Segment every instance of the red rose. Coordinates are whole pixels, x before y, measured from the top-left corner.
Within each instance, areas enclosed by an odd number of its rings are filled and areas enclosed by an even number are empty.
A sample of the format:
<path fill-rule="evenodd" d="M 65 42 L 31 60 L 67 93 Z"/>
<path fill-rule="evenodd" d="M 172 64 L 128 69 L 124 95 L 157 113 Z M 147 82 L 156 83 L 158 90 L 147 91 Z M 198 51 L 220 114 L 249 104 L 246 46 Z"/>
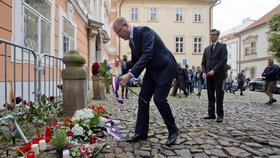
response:
<path fill-rule="evenodd" d="M 17 97 L 16 98 L 16 104 L 19 104 L 22 100 L 23 99 L 19 96 Z M 14 102 L 14 99 L 11 101 Z"/>
<path fill-rule="evenodd" d="M 27 105 L 27 101 L 25 100 L 23 100 L 23 105 Z"/>
<path fill-rule="evenodd" d="M 32 106 L 33 104 L 33 102 L 31 100 L 29 103 L 29 106 Z"/>
<path fill-rule="evenodd" d="M 99 66 L 98 62 L 96 62 L 92 64 L 92 75 L 97 75 L 98 74 Z"/>
<path fill-rule="evenodd" d="M 58 126 L 58 124 L 59 126 L 58 121 L 53 121 L 53 126 Z"/>
<path fill-rule="evenodd" d="M 67 124 L 71 122 L 71 119 L 68 119 L 64 120 L 64 123 Z"/>
<path fill-rule="evenodd" d="M 70 128 L 71 130 L 74 126 L 72 123 L 70 126 Z"/>
<path fill-rule="evenodd" d="M 55 97 L 54 96 L 50 96 L 49 99 L 50 101 L 54 101 Z"/>
<path fill-rule="evenodd" d="M 68 137 L 73 136 L 73 132 L 72 131 L 68 131 L 67 134 L 67 136 L 70 136 Z"/>

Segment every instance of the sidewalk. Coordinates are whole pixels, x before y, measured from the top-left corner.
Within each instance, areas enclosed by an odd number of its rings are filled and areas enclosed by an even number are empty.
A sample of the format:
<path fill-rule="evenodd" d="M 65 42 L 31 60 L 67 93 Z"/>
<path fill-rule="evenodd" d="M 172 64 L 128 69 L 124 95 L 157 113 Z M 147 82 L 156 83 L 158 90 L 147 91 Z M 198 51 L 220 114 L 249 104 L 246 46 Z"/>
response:
<path fill-rule="evenodd" d="M 216 123 L 215 120 L 204 120 L 203 117 L 207 115 L 207 102 L 206 91 L 204 90 L 199 100 L 195 94 L 191 95 L 187 98 L 171 97 L 168 98 L 181 134 L 176 143 L 170 148 L 164 145 L 168 134 L 162 119 L 154 103 L 151 103 L 150 110 L 150 122 L 149 139 L 146 141 L 141 141 L 136 143 L 116 142 L 111 142 L 110 148 L 104 150 L 98 157 L 119 157 L 123 158 L 132 157 L 195 157 L 199 158 L 216 157 L 267 157 L 280 158 L 280 95 L 274 95 L 278 102 L 271 106 L 263 105 L 268 100 L 264 93 L 245 91 L 245 96 L 235 95 L 228 93 L 225 94 L 225 101 L 224 105 L 225 115 L 223 123 Z M 103 101 L 95 102 L 105 106 L 107 110 L 113 114 L 112 119 L 117 121 L 120 128 L 124 135 L 132 136 L 134 131 L 134 126 L 137 113 L 137 96 L 131 94 L 126 102 L 124 106 L 117 105 L 112 95 L 107 95 L 107 99 Z"/>
<path fill-rule="evenodd" d="M 259 157 L 280 158 L 280 95 L 274 95 L 278 102 L 270 106 L 265 105 L 267 98 L 264 93 L 245 91 L 245 96 L 235 95 L 229 93 L 225 93 L 225 98 L 224 107 L 225 115 L 223 123 L 216 123 L 215 120 L 204 120 L 203 117 L 207 115 L 207 99 L 206 92 L 204 89 L 199 100 L 195 94 L 190 95 L 187 99 L 182 93 L 181 98 L 177 96 L 168 98 L 178 127 L 181 133 L 175 145 L 169 147 L 165 145 L 168 133 L 162 118 L 153 102 L 150 107 L 150 124 L 149 137 L 147 141 L 140 141 L 136 143 L 129 143 L 113 140 L 111 136 L 108 136 L 109 145 L 97 156 L 100 158 L 123 158 L 144 157 L 165 158 L 163 157 L 181 158 L 191 158 L 239 157 Z M 92 93 L 89 92 L 87 102 L 88 105 L 101 105 L 105 107 L 108 112 L 112 114 L 111 117 L 120 129 L 125 137 L 134 135 L 134 130 L 137 113 L 137 96 L 133 94 L 129 94 L 129 99 L 125 100 L 125 105 L 118 105 L 113 94 L 106 94 L 106 99 L 102 100 L 92 100 Z M 49 158 L 56 158 L 55 151 L 41 153 L 40 157 Z M 0 157 L 6 157 L 4 150 L 0 150 Z M 13 150 L 9 154 L 14 158 L 17 152 Z M 0 144 L 1 149 L 7 144 Z M 140 88 L 134 88 L 137 93 Z"/>

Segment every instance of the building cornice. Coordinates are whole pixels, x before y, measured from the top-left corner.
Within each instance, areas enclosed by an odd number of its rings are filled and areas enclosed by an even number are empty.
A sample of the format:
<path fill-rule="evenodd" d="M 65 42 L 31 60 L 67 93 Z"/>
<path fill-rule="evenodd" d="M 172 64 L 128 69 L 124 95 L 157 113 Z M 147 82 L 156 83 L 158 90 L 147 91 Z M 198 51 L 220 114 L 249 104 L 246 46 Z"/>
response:
<path fill-rule="evenodd" d="M 259 58 L 244 60 L 238 62 L 237 60 L 237 62 L 238 64 L 251 63 L 251 62 L 264 61 L 272 58 L 272 56 L 269 56 L 265 57 Z"/>

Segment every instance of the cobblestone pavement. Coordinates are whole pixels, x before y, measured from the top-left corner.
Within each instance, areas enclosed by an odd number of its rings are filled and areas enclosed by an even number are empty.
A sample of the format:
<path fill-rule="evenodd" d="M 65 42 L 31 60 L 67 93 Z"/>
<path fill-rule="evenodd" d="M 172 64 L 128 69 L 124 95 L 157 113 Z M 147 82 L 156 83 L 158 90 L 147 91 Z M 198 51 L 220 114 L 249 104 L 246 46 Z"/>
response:
<path fill-rule="evenodd" d="M 206 91 L 204 90 L 200 99 L 194 93 L 186 99 L 182 93 L 181 98 L 177 97 L 168 97 L 177 125 L 180 129 L 181 133 L 174 146 L 168 147 L 164 145 L 168 135 L 165 125 L 154 103 L 151 103 L 150 110 L 150 127 L 148 140 L 135 143 L 131 143 L 112 141 L 110 143 L 110 147 L 103 150 L 99 157 L 113 158 L 115 157 L 119 158 L 140 157 L 153 157 L 157 158 L 166 157 L 174 158 L 185 157 L 203 158 L 212 157 L 261 157 L 280 158 L 280 95 L 273 96 L 279 101 L 271 106 L 264 105 L 268 100 L 265 93 L 245 91 L 245 96 L 235 95 L 228 93 L 225 94 L 224 108 L 225 114 L 223 123 L 216 123 L 215 120 L 204 120 L 203 117 L 207 115 L 207 102 Z M 97 102 L 104 105 L 113 114 L 112 119 L 116 121 L 121 129 L 125 136 L 130 136 L 134 135 L 134 130 L 137 111 L 137 96 L 131 94 L 125 105 L 121 106 L 117 105 L 111 94 L 105 101 Z"/>
<path fill-rule="evenodd" d="M 178 158 L 182 157 L 186 158 L 229 157 L 261 157 L 280 158 L 280 95 L 274 95 L 278 102 L 270 106 L 263 104 L 268 101 L 266 94 L 259 92 L 255 92 L 245 91 L 245 96 L 241 96 L 237 93 L 234 95 L 230 93 L 225 94 L 224 108 L 225 114 L 224 123 L 216 123 L 215 120 L 204 120 L 203 117 L 207 115 L 207 101 L 206 92 L 204 89 L 200 99 L 194 93 L 186 99 L 182 93 L 180 99 L 179 96 L 168 98 L 170 104 L 178 127 L 181 133 L 177 140 L 175 145 L 169 147 L 165 145 L 168 133 L 162 118 L 155 105 L 151 102 L 150 111 L 150 127 L 148 140 L 135 143 L 129 143 L 122 141 L 112 140 L 112 137 L 108 137 L 109 142 L 109 146 L 102 151 L 98 156 L 100 158 L 123 158 L 144 157 L 165 158 L 163 157 L 174 158 Z M 88 105 L 103 105 L 113 115 L 111 117 L 121 130 L 124 136 L 133 136 L 137 111 L 137 96 L 133 94 L 129 94 L 129 99 L 125 100 L 125 105 L 118 105 L 115 100 L 112 94 L 107 94 L 105 100 L 92 100 L 92 94 L 88 94 Z M 50 152 L 41 154 L 39 157 L 50 158 L 56 158 L 55 151 Z M 0 149 L 0 157 L 5 157 L 5 151 Z M 140 91 L 137 87 L 134 91 Z M 15 154 L 10 153 L 12 158 Z M 1 149 L 4 144 L 0 144 Z"/>

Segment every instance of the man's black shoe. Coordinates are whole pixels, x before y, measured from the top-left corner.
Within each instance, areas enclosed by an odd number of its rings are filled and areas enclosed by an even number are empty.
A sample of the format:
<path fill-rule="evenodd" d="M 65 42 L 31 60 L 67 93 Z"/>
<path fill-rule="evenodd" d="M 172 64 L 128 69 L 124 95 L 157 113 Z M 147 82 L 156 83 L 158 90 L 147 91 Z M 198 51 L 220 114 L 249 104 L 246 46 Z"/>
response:
<path fill-rule="evenodd" d="M 167 147 L 168 146 L 172 146 L 171 145 L 175 144 L 175 143 L 177 139 L 178 134 L 179 136 L 179 132 L 178 131 L 170 135 L 169 136 L 166 142 Z"/>
<path fill-rule="evenodd" d="M 147 140 L 147 136 L 144 136 L 139 134 L 135 134 L 133 137 L 129 138 L 126 139 L 126 142 L 136 142 L 140 140 Z"/>
<path fill-rule="evenodd" d="M 271 102 L 274 103 L 272 102 L 277 102 L 277 100 L 273 98 L 272 98 Z"/>
<path fill-rule="evenodd" d="M 218 117 L 216 121 L 216 122 L 220 123 L 223 122 L 223 117 Z"/>
<path fill-rule="evenodd" d="M 207 116 L 203 118 L 205 119 L 216 119 L 215 115 L 211 115 L 213 116 Z"/>
<path fill-rule="evenodd" d="M 270 105 L 274 102 L 271 100 L 266 103 L 264 104 L 269 105 Z"/>

